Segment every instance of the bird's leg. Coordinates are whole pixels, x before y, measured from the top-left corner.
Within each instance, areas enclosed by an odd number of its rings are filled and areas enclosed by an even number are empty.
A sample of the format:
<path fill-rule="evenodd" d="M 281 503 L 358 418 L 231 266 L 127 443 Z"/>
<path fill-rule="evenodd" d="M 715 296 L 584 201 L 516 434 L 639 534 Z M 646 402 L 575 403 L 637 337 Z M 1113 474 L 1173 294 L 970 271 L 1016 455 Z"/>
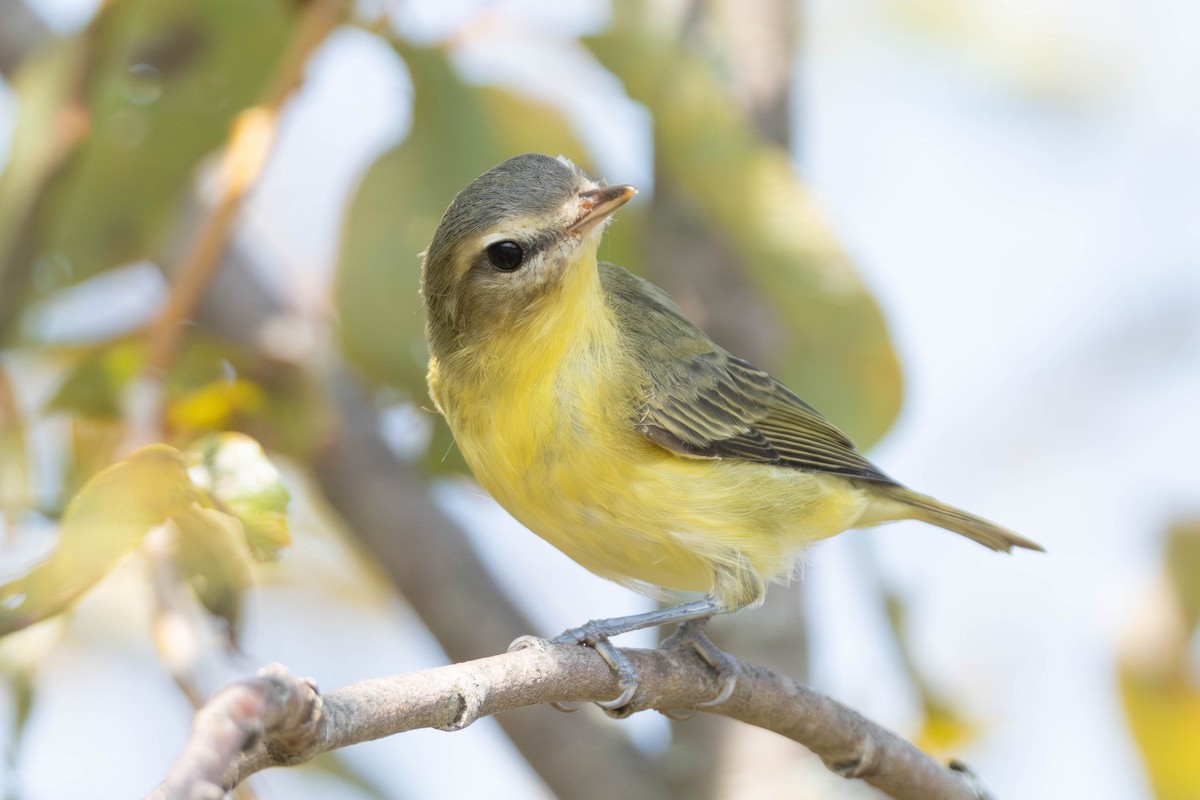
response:
<path fill-rule="evenodd" d="M 551 640 L 555 643 L 577 643 L 593 647 L 618 676 L 621 694 L 613 700 L 596 702 L 607 712 L 614 712 L 628 704 L 637 689 L 638 677 L 636 667 L 608 640 L 612 637 L 625 633 L 675 622 L 684 623 L 728 611 L 724 605 L 712 597 L 700 599 L 663 609 L 623 617 L 590 621 L 578 627 L 570 629 Z"/>

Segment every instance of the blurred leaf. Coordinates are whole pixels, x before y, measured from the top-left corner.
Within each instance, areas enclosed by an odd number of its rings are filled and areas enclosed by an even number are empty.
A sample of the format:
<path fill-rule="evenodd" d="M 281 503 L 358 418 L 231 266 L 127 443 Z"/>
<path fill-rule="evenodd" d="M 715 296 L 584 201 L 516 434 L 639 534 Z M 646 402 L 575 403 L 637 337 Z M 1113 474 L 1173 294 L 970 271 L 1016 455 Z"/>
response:
<path fill-rule="evenodd" d="M 427 246 L 441 215 L 456 193 L 477 176 L 508 157 L 529 151 L 571 154 L 583 165 L 583 149 L 558 111 L 497 88 L 469 86 L 458 77 L 442 49 L 424 49 L 397 42 L 397 49 L 408 67 L 414 87 L 413 127 L 405 141 L 379 158 L 362 181 L 344 222 L 336 288 L 343 347 L 349 359 L 372 378 L 397 386 L 429 410 L 425 384 L 427 353 L 419 294 L 419 254 Z M 435 471 L 466 470 L 446 428 L 439 419 L 429 450 L 428 467 Z"/>
<path fill-rule="evenodd" d="M 1186 630 L 1193 633 L 1200 627 L 1200 519 L 1193 518 L 1177 522 L 1169 528 L 1166 538 L 1166 569 L 1181 609 Z"/>
<path fill-rule="evenodd" d="M 85 48 L 62 42 L 54 42 L 23 63 L 11 84 L 17 97 L 19 110 L 7 161 L 0 175 L 0 333 L 6 333 L 17 305 L 24 295 L 29 263 L 36 253 L 32 227 L 44 205 L 44 189 L 60 172 L 67 155 L 83 135 L 85 128 L 84 116 L 70 106 L 70 99 L 79 78 L 86 55 Z"/>
<path fill-rule="evenodd" d="M 83 486 L 97 474 L 112 464 L 127 433 L 123 420 L 73 415 L 68 420 L 71 435 L 70 456 L 60 493 L 62 505 L 76 495 Z"/>
<path fill-rule="evenodd" d="M 933 686 L 919 668 L 912 649 L 908 625 L 908 606 L 903 597 L 884 584 L 878 565 L 867 550 L 868 554 L 864 564 L 869 570 L 864 576 L 879 593 L 879 598 L 886 612 L 892 639 L 911 686 L 918 696 L 923 712 L 923 721 L 914 743 L 922 750 L 948 759 L 979 735 L 980 725 L 963 714 Z"/>
<path fill-rule="evenodd" d="M 264 358 L 254 351 L 205 331 L 193 331 L 170 367 L 167 377 L 167 426 L 179 440 L 190 441 L 203 433 L 244 426 L 255 417 L 270 417 L 280 399 L 278 393 L 285 395 L 296 388 L 292 385 L 282 386 L 279 393 L 267 384 L 276 377 L 277 363 Z M 259 428 L 275 428 L 271 419 L 260 420 Z"/>
<path fill-rule="evenodd" d="M 258 557 L 273 559 L 281 548 L 290 543 L 286 511 L 290 496 L 278 472 L 255 440 L 240 433 L 222 433 L 206 437 L 195 443 L 188 451 L 189 474 L 196 484 L 207 491 L 220 508 L 233 516 L 244 527 L 245 539 Z"/>
<path fill-rule="evenodd" d="M 281 0 L 178 0 L 169 4 L 147 0 L 129 0 L 104 6 L 94 31 L 97 41 L 89 72 L 88 102 L 94 124 L 70 177 L 58 187 L 58 207 L 54 223 L 46 232 L 45 249 L 65 260 L 74 282 L 102 269 L 139 258 L 155 249 L 173 219 L 182 191 L 191 181 L 196 164 L 224 141 L 234 115 L 261 96 L 287 41 L 294 17 L 294 4 Z"/>
<path fill-rule="evenodd" d="M 10 775 L 15 774 L 11 767 L 17 764 L 24 734 L 27 729 L 37 697 L 37 677 L 47 655 L 60 643 L 65 625 L 51 623 L 22 630 L 0 639 L 0 675 L 5 679 L 4 687 L 12 706 L 6 716 L 10 717 L 11 727 L 0 736 L 6 743 L 5 764 L 10 767 Z"/>
<path fill-rule="evenodd" d="M 225 621 L 229 638 L 233 643 L 239 638 L 240 630 L 242 592 L 252 584 L 247 535 L 238 519 L 218 510 L 192 504 L 173 515 L 172 519 L 179 531 L 176 560 L 181 575 L 189 584 L 207 610 Z"/>
<path fill-rule="evenodd" d="M 122 557 L 138 546 L 147 532 L 190 504 L 197 497 L 178 451 L 162 445 L 152 445 L 141 449 L 96 476 L 70 502 L 62 519 L 58 545 L 50 557 L 23 575 L 0 585 L 0 636 L 58 613 L 111 570 Z"/>
<path fill-rule="evenodd" d="M 52 179 L 43 191 L 33 180 L 24 183 L 37 196 L 14 196 L 0 227 L 22 218 L 21 208 L 38 208 L 31 226 L 32 245 L 4 255 L 16 260 L 6 266 L 10 287 L 25 296 L 28 282 L 14 283 L 12 275 L 25 274 L 43 292 L 87 278 L 100 270 L 157 254 L 174 220 L 179 203 L 200 161 L 224 141 L 234 115 L 261 96 L 275 69 L 296 18 L 295 3 L 284 0 L 177 0 L 168 4 L 147 0 L 106 3 L 85 32 L 62 45 L 64 65 L 33 83 L 30 90 L 48 98 L 25 120 L 25 100 L 12 162 L 58 163 Z M 53 123 L 69 111 L 77 125 L 90 124 L 86 138 L 68 152 L 54 151 Z"/>
<path fill-rule="evenodd" d="M 1140 748 L 1157 800 L 1194 800 L 1200 796 L 1200 773 L 1196 759 L 1200 749 L 1200 688 L 1188 680 L 1186 671 L 1172 670 L 1164 674 L 1149 673 L 1126 663 L 1121 665 L 1119 676 L 1122 697 L 1132 733 Z"/>
<path fill-rule="evenodd" d="M 129 383 L 140 371 L 145 349 L 139 339 L 124 339 L 79 351 L 68 349 L 66 355 L 75 361 L 45 406 L 46 413 L 68 414 L 71 438 L 69 461 L 63 479 L 60 494 L 63 499 L 73 497 L 88 480 L 113 463 L 118 447 L 126 432 L 122 416 L 122 397 Z"/>
<path fill-rule="evenodd" d="M 31 494 L 29 480 L 29 466 L 26 448 L 26 427 L 5 365 L 0 364 L 0 525 L 4 522 L 3 517 L 14 518 L 28 508 L 31 502 Z"/>
<path fill-rule="evenodd" d="M 762 139 L 723 86 L 713 63 L 681 48 L 680 32 L 664 27 L 649 7 L 624 0 L 614 5 L 614 23 L 606 33 L 588 42 L 596 56 L 623 81 L 630 96 L 646 105 L 655 118 L 656 191 L 671 198 L 675 208 L 654 218 L 653 226 L 671 225 L 678 218 L 697 217 L 691 226 L 736 260 L 771 312 L 772 320 L 740 321 L 744 324 L 783 326 L 767 367 L 865 447 L 878 440 L 894 420 L 900 403 L 901 374 L 883 316 L 794 171 L 787 153 Z M 688 270 L 688 263 L 672 263 L 673 270 Z"/>
<path fill-rule="evenodd" d="M 1200 753 L 1200 681 L 1192 643 L 1197 632 L 1200 570 L 1200 521 L 1193 518 L 1176 522 L 1166 531 L 1164 579 L 1152 585 L 1142 598 L 1133 598 L 1135 611 L 1122 639 L 1118 668 L 1120 689 L 1131 732 L 1142 754 L 1151 783 L 1159 800 L 1182 800 L 1200 797 L 1200 771 L 1196 767 L 1196 754 Z"/>
<path fill-rule="evenodd" d="M 923 724 L 914 741 L 918 748 L 935 756 L 949 758 L 977 737 L 979 733 L 979 725 L 965 718 L 952 706 L 927 696 L 923 699 L 924 711 Z"/>
<path fill-rule="evenodd" d="M 115 420 L 121 417 L 122 396 L 129 383 L 140 371 L 144 358 L 144 344 L 139 340 L 128 339 L 115 343 L 109 343 L 86 351 L 68 373 L 46 406 L 46 411 L 71 413 L 98 419 Z"/>
<path fill-rule="evenodd" d="M 173 398 L 167 409 L 167 422 L 171 428 L 187 430 L 203 429 L 207 430 L 228 427 L 233 416 L 239 413 L 252 413 L 261 409 L 265 402 L 263 392 L 252 382 L 242 379 L 223 380 L 212 381 L 187 393 Z"/>
<path fill-rule="evenodd" d="M 36 692 L 36 683 L 33 671 L 23 671 L 6 674 L 6 692 L 13 706 L 11 714 L 12 722 L 6 737 L 7 743 L 4 760 L 7 765 L 17 765 L 24 734 L 31 716 Z"/>

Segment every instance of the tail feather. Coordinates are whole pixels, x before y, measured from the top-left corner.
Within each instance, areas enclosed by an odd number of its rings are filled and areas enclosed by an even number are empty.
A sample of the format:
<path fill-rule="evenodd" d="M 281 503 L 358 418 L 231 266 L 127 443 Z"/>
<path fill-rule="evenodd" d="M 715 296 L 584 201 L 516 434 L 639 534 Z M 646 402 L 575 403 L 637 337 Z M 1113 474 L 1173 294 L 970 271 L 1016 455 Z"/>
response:
<path fill-rule="evenodd" d="M 1009 552 L 1015 547 L 1044 552 L 1044 548 L 1036 543 L 998 525 L 925 495 L 898 486 L 887 488 L 886 497 L 898 504 L 890 510 L 900 512 L 887 515 L 891 519 L 915 519 L 960 534 L 996 551 Z"/>

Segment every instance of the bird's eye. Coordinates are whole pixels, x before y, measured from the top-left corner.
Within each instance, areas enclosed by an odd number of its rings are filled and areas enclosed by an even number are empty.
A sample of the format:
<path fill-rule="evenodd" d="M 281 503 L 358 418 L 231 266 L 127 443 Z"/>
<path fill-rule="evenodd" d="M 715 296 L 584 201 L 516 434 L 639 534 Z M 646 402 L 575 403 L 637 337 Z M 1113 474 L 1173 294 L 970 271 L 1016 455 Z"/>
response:
<path fill-rule="evenodd" d="M 486 252 L 490 263 L 496 268 L 503 271 L 512 271 L 517 269 L 523 264 L 525 257 L 525 252 L 519 244 L 510 240 L 504 240 L 488 246 Z"/>

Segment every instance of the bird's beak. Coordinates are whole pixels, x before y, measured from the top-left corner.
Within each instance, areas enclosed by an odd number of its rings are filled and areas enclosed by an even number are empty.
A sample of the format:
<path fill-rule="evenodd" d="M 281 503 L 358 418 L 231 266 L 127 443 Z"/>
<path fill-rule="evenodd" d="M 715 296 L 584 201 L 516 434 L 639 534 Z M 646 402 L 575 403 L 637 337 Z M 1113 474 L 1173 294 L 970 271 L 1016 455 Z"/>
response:
<path fill-rule="evenodd" d="M 579 193 L 579 217 L 566 229 L 569 234 L 581 237 L 606 220 L 619 208 L 631 199 L 638 192 L 632 185 L 611 185 Z"/>

